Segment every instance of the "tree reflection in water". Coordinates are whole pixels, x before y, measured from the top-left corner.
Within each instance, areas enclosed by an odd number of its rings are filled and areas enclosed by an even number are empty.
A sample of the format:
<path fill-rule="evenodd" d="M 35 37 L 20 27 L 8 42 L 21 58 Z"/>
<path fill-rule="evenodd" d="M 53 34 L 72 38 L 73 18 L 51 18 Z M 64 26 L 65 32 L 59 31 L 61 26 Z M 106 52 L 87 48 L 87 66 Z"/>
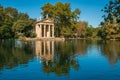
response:
<path fill-rule="evenodd" d="M 49 74 L 49 73 L 53 72 L 57 75 L 68 74 L 70 70 L 71 67 L 76 70 L 78 70 L 80 66 L 77 60 L 76 55 L 81 55 L 85 54 L 87 47 L 86 42 L 84 41 L 68 41 L 62 42 L 46 41 L 36 41 L 36 54 L 38 58 L 42 59 L 43 71 Z"/>
<path fill-rule="evenodd" d="M 99 53 L 104 55 L 109 61 L 112 65 L 118 62 L 120 58 L 120 45 L 119 41 L 108 41 L 84 40 L 70 40 L 62 42 L 60 41 L 42 41 L 28 42 L 24 42 L 17 40 L 1 40 L 0 43 L 0 70 L 2 70 L 5 68 L 11 69 L 12 68 L 17 66 L 21 64 L 28 64 L 29 61 L 33 59 L 35 55 L 36 55 L 38 59 L 40 59 L 42 62 L 42 69 L 45 73 L 50 74 L 50 73 L 54 73 L 59 76 L 60 75 L 67 75 L 69 74 L 71 69 L 78 70 L 80 69 L 80 64 L 78 60 L 78 56 L 83 55 L 90 55 L 90 53 L 88 54 L 86 54 L 92 50 L 96 50 L 96 53 Z M 102 55 L 98 56 L 101 57 L 101 56 Z M 34 56 L 34 52 L 35 54 Z M 80 56 L 79 58 L 81 58 Z"/>
<path fill-rule="evenodd" d="M 105 41 L 101 46 L 101 50 L 102 54 L 106 56 L 106 57 L 109 61 L 111 65 L 112 65 L 118 62 L 120 58 L 120 42 L 118 41 Z"/>
<path fill-rule="evenodd" d="M 10 69 L 14 67 L 19 65 L 20 64 L 26 64 L 30 61 L 29 60 L 33 59 L 34 55 L 33 54 L 34 50 L 33 49 L 34 45 L 33 47 L 32 44 L 28 42 L 22 42 L 18 40 L 1 40 L 0 43 L 0 69 L 5 68 Z"/>

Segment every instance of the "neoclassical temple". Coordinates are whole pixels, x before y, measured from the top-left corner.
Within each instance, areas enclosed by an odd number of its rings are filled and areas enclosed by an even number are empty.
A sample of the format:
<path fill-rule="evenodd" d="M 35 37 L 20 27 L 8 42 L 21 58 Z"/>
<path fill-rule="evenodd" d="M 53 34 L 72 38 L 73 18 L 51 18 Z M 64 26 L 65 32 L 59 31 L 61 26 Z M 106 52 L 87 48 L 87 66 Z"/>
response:
<path fill-rule="evenodd" d="M 52 20 L 48 18 L 40 20 L 39 20 L 36 22 L 35 31 L 37 35 L 37 38 L 54 38 L 54 20 Z"/>

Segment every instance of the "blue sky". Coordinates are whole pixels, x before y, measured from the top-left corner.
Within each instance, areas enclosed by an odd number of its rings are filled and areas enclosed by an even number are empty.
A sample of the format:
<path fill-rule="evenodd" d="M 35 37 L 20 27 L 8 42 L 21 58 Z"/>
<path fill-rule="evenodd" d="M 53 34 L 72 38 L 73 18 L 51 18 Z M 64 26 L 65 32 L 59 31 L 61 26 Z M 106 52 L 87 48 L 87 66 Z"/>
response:
<path fill-rule="evenodd" d="M 79 8 L 81 12 L 80 16 L 80 20 L 82 21 L 86 21 L 90 24 L 89 25 L 95 26 L 93 27 L 97 27 L 99 24 L 103 19 L 102 20 L 102 15 L 105 13 L 101 12 L 101 9 L 103 9 L 105 5 L 106 4 L 111 0 L 0 0 L 0 4 L 5 7 L 9 7 L 7 6 L 13 7 L 17 9 L 18 9 L 19 12 L 23 12 L 28 14 L 31 18 L 38 18 L 40 17 L 41 9 L 40 9 L 44 4 L 50 2 L 48 3 L 55 4 L 57 2 L 61 2 L 66 3 L 64 2 L 69 2 L 71 5 L 72 10 L 76 9 L 74 8 Z"/>

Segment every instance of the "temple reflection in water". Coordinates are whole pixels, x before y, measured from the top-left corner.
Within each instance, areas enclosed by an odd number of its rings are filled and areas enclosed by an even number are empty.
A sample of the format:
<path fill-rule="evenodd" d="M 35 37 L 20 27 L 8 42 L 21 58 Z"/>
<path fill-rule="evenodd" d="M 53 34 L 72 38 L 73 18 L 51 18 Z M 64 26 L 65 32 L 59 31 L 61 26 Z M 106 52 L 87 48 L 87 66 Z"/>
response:
<path fill-rule="evenodd" d="M 54 41 L 36 41 L 35 43 L 35 47 L 36 55 L 38 59 L 44 59 L 46 62 L 47 65 L 49 61 L 55 62 L 54 61 Z"/>

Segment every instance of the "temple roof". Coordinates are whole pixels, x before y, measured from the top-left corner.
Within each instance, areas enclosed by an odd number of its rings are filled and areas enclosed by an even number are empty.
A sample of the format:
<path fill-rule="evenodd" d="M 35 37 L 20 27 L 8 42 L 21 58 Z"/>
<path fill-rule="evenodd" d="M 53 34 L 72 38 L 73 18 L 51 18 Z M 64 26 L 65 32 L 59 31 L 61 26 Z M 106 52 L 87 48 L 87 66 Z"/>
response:
<path fill-rule="evenodd" d="M 54 20 L 49 18 L 44 19 L 38 20 L 37 19 L 36 23 L 54 23 Z"/>

